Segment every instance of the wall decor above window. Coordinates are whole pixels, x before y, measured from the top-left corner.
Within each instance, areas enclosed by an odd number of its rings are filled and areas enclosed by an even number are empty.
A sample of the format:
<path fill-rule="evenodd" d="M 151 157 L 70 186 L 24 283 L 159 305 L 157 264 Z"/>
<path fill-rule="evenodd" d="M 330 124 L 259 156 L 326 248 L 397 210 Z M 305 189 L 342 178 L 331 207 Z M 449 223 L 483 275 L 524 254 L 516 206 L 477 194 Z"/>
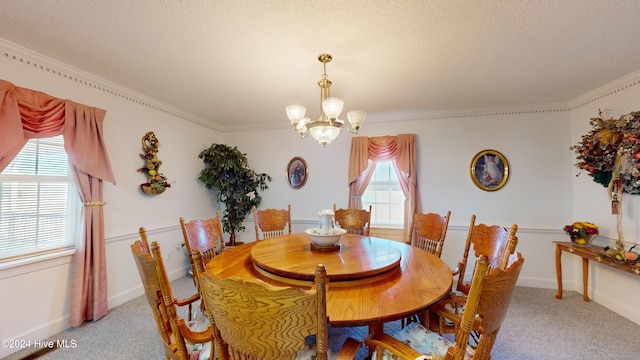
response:
<path fill-rule="evenodd" d="M 495 191 L 501 189 L 507 182 L 509 175 L 509 165 L 507 159 L 499 152 L 495 150 L 483 150 L 476 154 L 471 161 L 470 170 L 471 179 L 476 186 L 481 189 L 487 191 Z"/>

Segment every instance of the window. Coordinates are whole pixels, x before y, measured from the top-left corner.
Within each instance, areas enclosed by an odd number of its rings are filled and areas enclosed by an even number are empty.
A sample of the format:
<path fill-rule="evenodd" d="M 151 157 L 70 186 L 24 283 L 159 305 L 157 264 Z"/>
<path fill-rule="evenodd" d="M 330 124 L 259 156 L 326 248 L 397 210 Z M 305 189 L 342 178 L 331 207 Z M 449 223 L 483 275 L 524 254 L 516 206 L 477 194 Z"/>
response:
<path fill-rule="evenodd" d="M 68 157 L 65 151 L 63 137 L 60 135 L 55 137 L 42 139 L 31 139 L 0 175 L 0 261 L 4 261 L 73 248 L 81 228 L 82 204 L 77 189 L 70 172 Z"/>
<path fill-rule="evenodd" d="M 404 205 L 405 197 L 400 186 L 395 169 L 391 161 L 381 161 L 376 164 L 376 167 L 367 188 L 362 197 L 362 204 L 364 209 L 368 209 L 369 205 L 372 205 L 372 215 L 371 224 L 381 226 L 404 227 Z"/>

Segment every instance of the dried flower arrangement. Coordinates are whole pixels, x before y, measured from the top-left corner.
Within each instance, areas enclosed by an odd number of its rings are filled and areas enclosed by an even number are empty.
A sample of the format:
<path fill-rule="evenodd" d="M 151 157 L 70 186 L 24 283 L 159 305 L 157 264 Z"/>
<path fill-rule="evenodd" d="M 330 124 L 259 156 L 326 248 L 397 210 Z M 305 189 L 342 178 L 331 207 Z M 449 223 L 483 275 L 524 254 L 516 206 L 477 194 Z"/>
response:
<path fill-rule="evenodd" d="M 575 152 L 577 161 L 575 165 L 579 169 L 587 171 L 594 181 L 606 187 L 610 195 L 612 214 L 617 215 L 618 229 L 618 238 L 615 244 L 604 248 L 603 255 L 616 262 L 623 262 L 640 263 L 640 254 L 633 251 L 636 245 L 630 245 L 626 250 L 621 224 L 621 202 L 623 193 L 632 194 L 640 194 L 640 110 L 622 116 L 618 119 L 612 118 L 604 120 L 601 111 L 599 116 L 590 120 L 592 128 L 587 134 L 583 135 L 579 143 L 569 148 Z"/>
<path fill-rule="evenodd" d="M 145 173 L 147 177 L 147 182 L 140 185 L 141 190 L 146 194 L 151 195 L 157 195 L 162 193 L 171 186 L 168 182 L 166 176 L 159 172 L 159 168 L 162 163 L 157 156 L 159 142 L 156 136 L 153 132 L 147 132 L 142 139 L 142 146 L 144 153 L 139 156 L 145 161 L 145 165 L 136 171 Z"/>

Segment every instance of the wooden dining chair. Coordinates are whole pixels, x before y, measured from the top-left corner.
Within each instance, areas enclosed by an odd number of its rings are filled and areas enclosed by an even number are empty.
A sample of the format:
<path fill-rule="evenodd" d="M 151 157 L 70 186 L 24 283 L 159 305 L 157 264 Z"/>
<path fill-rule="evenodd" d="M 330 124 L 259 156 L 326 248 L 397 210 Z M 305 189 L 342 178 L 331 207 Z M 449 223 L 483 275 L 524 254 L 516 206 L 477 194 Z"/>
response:
<path fill-rule="evenodd" d="M 220 212 L 216 210 L 216 218 L 211 217 L 203 219 L 194 219 L 187 222 L 181 216 L 179 220 L 181 227 L 185 246 L 188 254 L 190 254 L 194 251 L 198 251 L 206 264 L 217 253 L 225 250 L 224 238 Z M 191 271 L 193 275 L 194 283 L 196 283 L 194 264 L 190 259 Z"/>
<path fill-rule="evenodd" d="M 514 224 L 508 229 L 498 225 L 475 224 L 476 216 L 472 215 L 462 259 L 453 271 L 453 275 L 457 277 L 456 286 L 445 301 L 431 308 L 423 318 L 428 324 L 430 328 L 434 329 L 435 324 L 430 324 L 432 320 L 437 320 L 438 332 L 443 333 L 456 333 L 458 329 L 456 319 L 464 308 L 470 290 L 471 280 L 465 280 L 466 270 L 468 266 L 469 252 L 473 248 L 474 258 L 485 255 L 491 267 L 504 269 L 513 260 L 518 240 L 516 235 L 518 226 Z"/>
<path fill-rule="evenodd" d="M 439 257 L 441 256 L 442 251 L 448 227 L 451 211 L 447 211 L 446 215 L 441 215 L 434 213 L 418 213 L 414 214 L 410 228 L 409 241 L 411 245 L 429 252 Z"/>
<path fill-rule="evenodd" d="M 153 242 L 150 250 L 148 245 L 142 240 L 137 240 L 130 247 L 143 284 L 147 300 L 152 311 L 156 326 L 164 347 L 167 359 L 181 360 L 200 359 L 214 359 L 211 343 L 213 339 L 211 327 L 204 323 L 206 330 L 196 331 L 189 328 L 183 319 L 179 318 L 176 307 L 186 306 L 188 310 L 188 320 L 191 320 L 192 304 L 201 298 L 197 293 L 185 299 L 176 299 L 173 295 L 172 288 L 166 273 L 159 246 L 157 242 Z"/>
<path fill-rule="evenodd" d="M 275 209 L 273 208 L 261 210 L 257 210 L 255 206 L 252 207 L 254 222 L 256 241 L 258 241 L 286 234 L 291 234 L 291 207 L 290 203 L 286 209 Z"/>
<path fill-rule="evenodd" d="M 347 231 L 347 233 L 351 233 L 360 235 L 369 236 L 370 232 L 372 205 L 369 206 L 369 210 L 352 208 L 342 209 L 337 209 L 335 203 L 333 207 L 334 211 L 334 218 L 339 227 Z"/>
<path fill-rule="evenodd" d="M 459 330 L 453 343 L 440 335 L 415 322 L 409 325 L 393 335 L 378 333 L 371 335 L 365 340 L 365 344 L 371 348 L 376 348 L 371 360 L 382 359 L 403 359 L 407 360 L 422 359 L 433 359 L 460 360 L 473 358 L 475 360 L 489 360 L 491 356 L 491 351 L 507 312 L 517 280 L 525 259 L 518 253 L 510 264 L 504 269 L 491 267 L 487 256 L 480 256 L 477 260 L 466 306 L 462 314 L 456 319 Z M 478 330 L 479 336 L 476 347 L 469 345 L 470 332 Z"/>
<path fill-rule="evenodd" d="M 447 211 L 446 215 L 442 215 L 435 213 L 417 213 L 413 216 L 410 227 L 409 238 L 410 245 L 426 251 L 439 257 L 440 259 L 448 227 L 451 211 Z M 417 315 L 401 320 L 401 326 L 404 327 L 406 323 L 416 320 L 421 316 L 424 317 L 430 314 L 426 312 L 421 315 Z"/>
<path fill-rule="evenodd" d="M 498 225 L 475 224 L 476 219 L 476 215 L 472 215 L 470 223 L 462 259 L 453 271 L 453 276 L 458 276 L 455 290 L 468 294 L 470 286 L 470 280 L 465 280 L 465 273 L 468 266 L 468 261 L 469 251 L 473 248 L 474 255 L 473 260 L 481 255 L 487 256 L 490 266 L 504 268 L 515 251 L 518 241 L 516 234 L 518 229 L 517 224 L 513 224 L 509 229 Z"/>
<path fill-rule="evenodd" d="M 150 245 L 148 241 L 148 238 L 146 232 L 146 228 L 144 227 L 140 227 L 139 230 L 140 240 L 143 242 L 147 249 L 150 249 Z"/>
<path fill-rule="evenodd" d="M 324 265 L 318 265 L 315 271 L 315 280 L 312 289 L 308 290 L 291 287 L 275 287 L 257 279 L 245 281 L 237 277 L 222 279 L 215 278 L 204 272 L 202 262 L 197 253 L 193 253 L 206 310 L 212 324 L 219 358 L 280 360 L 281 359 L 313 359 L 326 360 L 331 352 L 328 348 L 328 321 L 326 304 L 327 290 L 327 277 Z M 361 343 L 349 337 L 343 345 L 338 355 L 339 359 L 354 359 Z M 315 345 L 304 341 L 311 336 L 315 336 Z"/>

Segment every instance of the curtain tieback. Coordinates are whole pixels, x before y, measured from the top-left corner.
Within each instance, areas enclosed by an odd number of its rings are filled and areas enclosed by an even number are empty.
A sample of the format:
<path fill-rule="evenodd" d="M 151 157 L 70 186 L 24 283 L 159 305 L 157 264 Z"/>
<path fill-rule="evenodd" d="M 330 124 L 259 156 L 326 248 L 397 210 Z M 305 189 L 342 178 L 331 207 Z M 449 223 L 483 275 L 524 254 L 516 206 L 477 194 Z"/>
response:
<path fill-rule="evenodd" d="M 359 196 L 355 195 L 350 197 L 353 199 L 361 199 L 362 196 Z"/>
<path fill-rule="evenodd" d="M 107 202 L 105 201 L 91 201 L 89 202 L 84 202 L 83 205 L 87 207 L 92 206 L 102 206 L 107 204 Z"/>

